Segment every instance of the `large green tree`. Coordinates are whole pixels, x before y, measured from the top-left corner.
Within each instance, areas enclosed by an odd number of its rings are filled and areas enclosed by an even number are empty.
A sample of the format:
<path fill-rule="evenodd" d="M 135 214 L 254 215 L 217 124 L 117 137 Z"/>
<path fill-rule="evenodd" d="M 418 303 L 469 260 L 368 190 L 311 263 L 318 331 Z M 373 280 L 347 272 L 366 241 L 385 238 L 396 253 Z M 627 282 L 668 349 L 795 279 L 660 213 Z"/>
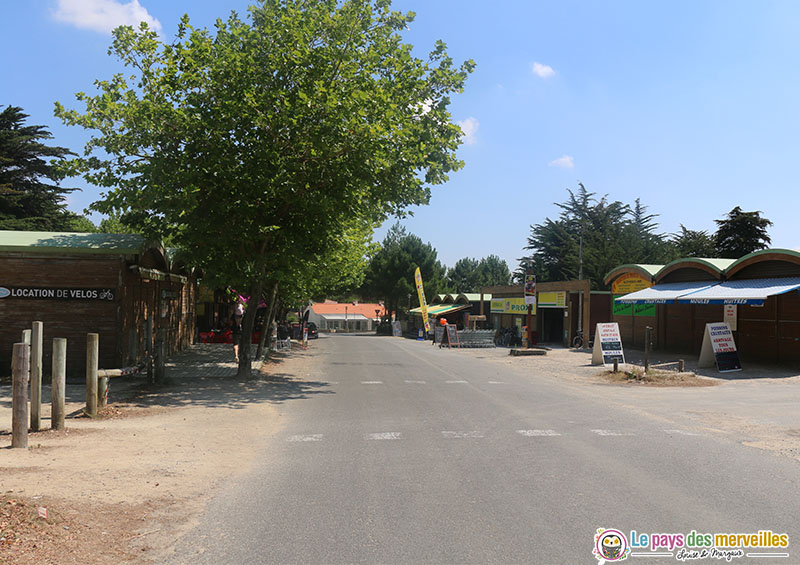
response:
<path fill-rule="evenodd" d="M 120 215 L 121 221 L 156 236 L 166 236 L 189 252 L 196 263 L 228 275 L 231 283 L 247 287 L 251 296 L 260 296 L 272 266 L 291 257 L 308 258 L 324 252 L 354 220 L 378 222 L 390 214 L 402 215 L 408 206 L 428 203 L 431 186 L 446 181 L 448 173 L 462 166 L 455 153 L 462 134 L 448 112 L 451 93 L 461 91 L 473 62 L 456 66 L 439 41 L 426 61 L 414 56 L 400 36 L 415 16 L 392 11 L 388 0 L 264 0 L 250 8 L 248 22 L 233 14 L 211 31 L 191 27 L 188 16 L 182 18 L 175 41 L 163 45 L 147 26 L 116 28 L 111 51 L 127 69 L 97 84 L 99 95 L 77 94 L 86 107 L 83 113 L 56 105 L 56 113 L 68 124 L 81 126 L 95 132 L 83 157 L 74 163 L 89 181 L 107 189 L 102 200 L 92 206 L 100 212 Z M 254 317 L 247 311 L 243 335 L 249 335 Z M 246 352 L 241 357 L 240 372 L 249 367 Z"/>
<path fill-rule="evenodd" d="M 671 240 L 675 252 L 674 258 L 692 257 L 701 258 L 714 258 L 719 257 L 716 247 L 714 237 L 703 230 L 691 230 L 680 224 L 681 232 L 673 236 Z"/>
<path fill-rule="evenodd" d="M 0 230 L 61 231 L 94 231 L 94 226 L 88 219 L 66 210 L 66 195 L 77 189 L 59 186 L 63 176 L 57 164 L 72 154 L 67 148 L 49 145 L 45 142 L 53 137 L 44 125 L 25 125 L 28 117 L 19 106 L 6 106 L 0 113 Z"/>
<path fill-rule="evenodd" d="M 737 205 L 722 220 L 714 220 L 718 227 L 714 239 L 717 252 L 720 257 L 736 259 L 755 251 L 767 248 L 771 241 L 766 229 L 773 225 L 770 220 L 761 217 L 761 211 L 745 212 Z"/>
<path fill-rule="evenodd" d="M 463 258 L 457 261 L 447 274 L 448 290 L 460 293 L 472 293 L 479 292 L 481 287 L 510 284 L 511 275 L 507 263 L 496 255 L 490 255 L 479 260 L 471 258 Z"/>
<path fill-rule="evenodd" d="M 374 299 L 383 300 L 389 313 L 397 313 L 400 308 L 408 305 L 409 301 L 414 305 L 418 304 L 414 275 L 416 267 L 420 268 L 426 299 L 429 303 L 434 295 L 446 288 L 446 268 L 437 260 L 437 253 L 430 243 L 424 243 L 418 236 L 408 233 L 400 224 L 395 224 L 388 232 L 378 251 L 374 255 L 368 265 L 362 290 L 362 294 Z"/>
<path fill-rule="evenodd" d="M 662 236 L 656 233 L 655 215 L 647 214 L 647 208 L 637 199 L 633 208 L 619 201 L 610 201 L 607 196 L 598 198 L 580 182 L 576 191 L 567 190 L 569 197 L 564 203 L 555 203 L 561 210 L 560 216 L 554 220 L 547 217 L 542 224 L 532 225 L 526 249 L 532 251 L 530 255 L 522 258 L 520 267 L 515 273 L 515 280 L 520 280 L 525 266 L 531 265 L 539 281 L 573 280 L 581 277 L 591 280 L 592 288 L 602 288 L 604 276 L 612 269 L 624 263 L 660 263 L 670 257 L 670 249 Z"/>

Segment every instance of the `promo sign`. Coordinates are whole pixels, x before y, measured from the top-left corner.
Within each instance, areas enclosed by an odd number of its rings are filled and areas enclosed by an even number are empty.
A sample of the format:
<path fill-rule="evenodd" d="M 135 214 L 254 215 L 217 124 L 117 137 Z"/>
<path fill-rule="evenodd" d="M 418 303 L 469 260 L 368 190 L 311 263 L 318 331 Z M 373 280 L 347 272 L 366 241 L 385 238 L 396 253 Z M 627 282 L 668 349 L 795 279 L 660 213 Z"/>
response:
<path fill-rule="evenodd" d="M 536 278 L 534 274 L 527 274 L 525 278 L 524 293 L 524 301 L 526 305 L 536 305 Z"/>
<path fill-rule="evenodd" d="M 566 308 L 567 306 L 566 291 L 552 291 L 548 292 L 539 292 L 537 298 L 537 306 L 540 308 Z"/>
<path fill-rule="evenodd" d="M 57 287 L 53 288 L 41 287 L 21 287 L 11 286 L 9 287 L 0 287 L 0 299 L 8 298 L 42 300 L 88 300 L 111 301 L 115 300 L 115 289 L 111 288 L 71 288 Z"/>
<path fill-rule="evenodd" d="M 617 323 L 597 323 L 596 328 L 592 358 L 592 365 L 598 365 L 602 364 L 606 367 L 613 367 L 613 362 L 616 359 L 620 365 L 625 363 L 624 355 L 619 327 Z"/>
<path fill-rule="evenodd" d="M 612 282 L 612 294 L 617 295 L 623 295 L 652 287 L 652 282 L 634 273 L 625 273 Z"/>
<path fill-rule="evenodd" d="M 426 335 L 431 331 L 426 300 L 424 293 L 423 284 L 420 269 L 418 266 L 415 271 L 415 281 L 420 304 L 420 308 Z"/>
<path fill-rule="evenodd" d="M 727 323 L 723 322 L 707 323 L 705 329 L 698 367 L 709 367 L 716 364 L 718 372 L 730 372 L 742 370 L 734 340 L 731 330 Z"/>
<path fill-rule="evenodd" d="M 527 314 L 527 306 L 525 303 L 524 298 L 492 298 L 491 303 L 491 313 L 504 314 Z M 534 305 L 534 313 L 535 311 L 535 303 Z"/>

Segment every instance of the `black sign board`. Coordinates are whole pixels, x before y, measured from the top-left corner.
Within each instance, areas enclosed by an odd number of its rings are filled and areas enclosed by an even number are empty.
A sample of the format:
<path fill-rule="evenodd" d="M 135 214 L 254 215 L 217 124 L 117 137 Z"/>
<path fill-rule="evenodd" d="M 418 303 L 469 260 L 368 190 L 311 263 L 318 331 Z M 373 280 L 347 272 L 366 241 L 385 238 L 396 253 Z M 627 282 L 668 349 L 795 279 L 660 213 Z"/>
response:
<path fill-rule="evenodd" d="M 742 369 L 737 350 L 732 352 L 725 352 L 715 353 L 715 359 L 718 371 L 722 372 L 733 371 L 738 371 Z"/>
<path fill-rule="evenodd" d="M 52 300 L 81 300 L 104 301 L 111 301 L 115 300 L 115 289 L 111 288 L 77 288 L 55 287 L 22 287 L 12 286 L 6 287 L 0 286 L 0 299 Z"/>
<path fill-rule="evenodd" d="M 440 326 L 435 326 L 434 331 L 434 344 L 442 344 L 443 342 L 444 332 L 445 328 L 444 327 L 439 325 Z"/>
<path fill-rule="evenodd" d="M 447 324 L 446 328 L 447 328 L 448 347 L 460 347 L 457 331 L 457 326 L 454 324 Z"/>

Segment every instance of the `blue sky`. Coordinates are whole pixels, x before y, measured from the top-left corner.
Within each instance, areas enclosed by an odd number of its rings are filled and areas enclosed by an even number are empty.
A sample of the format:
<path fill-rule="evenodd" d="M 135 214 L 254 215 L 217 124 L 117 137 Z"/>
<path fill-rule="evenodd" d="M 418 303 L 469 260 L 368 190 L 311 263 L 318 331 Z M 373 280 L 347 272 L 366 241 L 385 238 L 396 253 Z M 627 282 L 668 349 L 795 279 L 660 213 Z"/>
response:
<path fill-rule="evenodd" d="M 800 249 L 796 182 L 800 177 L 800 2 L 675 1 L 574 1 L 395 0 L 394 8 L 418 14 L 405 37 L 422 57 L 441 38 L 456 61 L 472 58 L 478 64 L 463 94 L 453 97 L 452 114 L 468 134 L 459 154 L 467 165 L 446 184 L 434 187 L 431 203 L 403 222 L 407 229 L 433 244 L 446 266 L 465 256 L 480 258 L 493 253 L 507 260 L 512 271 L 523 251 L 531 225 L 558 215 L 557 206 L 581 180 L 590 191 L 631 204 L 638 197 L 658 218 L 661 233 L 676 233 L 681 223 L 690 229 L 715 231 L 714 222 L 737 205 L 748 211 L 759 210 L 775 224 L 770 230 L 773 247 Z M 232 10 L 246 12 L 247 0 L 46 0 L 0 1 L 0 50 L 4 53 L 0 86 L 0 103 L 20 106 L 30 115 L 29 123 L 47 125 L 55 136 L 54 143 L 79 152 L 88 136 L 83 131 L 61 125 L 53 115 L 54 100 L 75 108 L 74 92 L 92 90 L 92 82 L 118 71 L 117 62 L 107 55 L 111 26 L 143 18 L 160 26 L 165 37 L 173 36 L 179 16 L 187 12 L 195 25 L 209 26 Z M 98 197 L 98 190 L 74 179 L 84 190 L 70 197 L 70 208 L 79 212 Z M 393 219 L 375 233 L 379 241 Z"/>

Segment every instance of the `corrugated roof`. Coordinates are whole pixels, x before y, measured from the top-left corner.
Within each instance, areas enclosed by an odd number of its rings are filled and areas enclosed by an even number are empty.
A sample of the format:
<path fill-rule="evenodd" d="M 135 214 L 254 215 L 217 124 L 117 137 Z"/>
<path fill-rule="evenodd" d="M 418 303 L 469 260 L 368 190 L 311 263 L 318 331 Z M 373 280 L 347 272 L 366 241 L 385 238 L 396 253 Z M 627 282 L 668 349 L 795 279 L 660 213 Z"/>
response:
<path fill-rule="evenodd" d="M 312 310 L 317 314 L 321 315 L 330 314 L 361 314 L 368 318 L 376 318 L 375 311 L 380 310 L 379 316 L 384 316 L 387 312 L 382 304 L 360 303 L 355 304 L 351 303 L 332 303 L 327 302 L 323 303 L 316 303 L 311 306 Z"/>
<path fill-rule="evenodd" d="M 428 315 L 436 317 L 446 313 L 458 311 L 466 309 L 470 307 L 470 305 L 464 304 L 438 304 L 434 305 L 428 305 Z M 421 315 L 421 307 L 417 307 L 409 311 L 415 314 Z"/>
<path fill-rule="evenodd" d="M 655 276 L 665 265 L 645 264 L 625 264 L 615 268 L 605 275 L 604 282 L 607 286 L 609 284 L 618 277 L 624 274 L 633 272 L 637 273 L 645 278 L 649 278 L 652 280 Z"/>
<path fill-rule="evenodd" d="M 13 231 L 2 230 L 0 234 L 0 251 L 36 253 L 95 254 L 115 254 L 128 255 L 139 254 L 145 246 L 145 240 L 138 234 L 117 234 L 95 233 Z"/>

